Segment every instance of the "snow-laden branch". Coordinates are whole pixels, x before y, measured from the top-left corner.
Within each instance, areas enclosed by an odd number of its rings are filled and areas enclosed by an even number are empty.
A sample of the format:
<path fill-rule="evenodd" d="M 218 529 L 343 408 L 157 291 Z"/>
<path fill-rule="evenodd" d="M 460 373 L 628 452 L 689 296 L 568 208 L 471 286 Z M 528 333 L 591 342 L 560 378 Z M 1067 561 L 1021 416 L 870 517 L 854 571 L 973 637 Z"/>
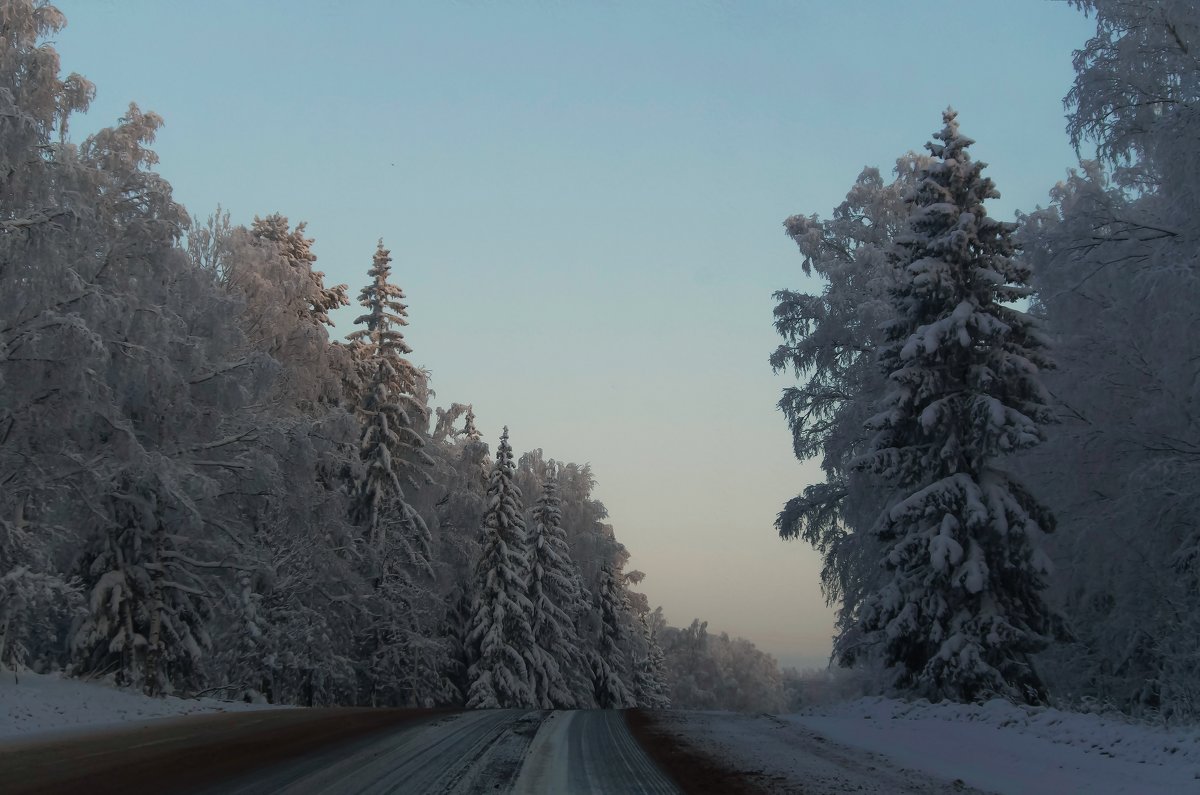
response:
<path fill-rule="evenodd" d="M 57 219 L 76 215 L 70 210 L 61 210 L 53 213 L 37 212 L 22 218 L 16 218 L 4 220 L 0 220 L 0 233 L 24 230 L 43 225 L 55 223 Z"/>

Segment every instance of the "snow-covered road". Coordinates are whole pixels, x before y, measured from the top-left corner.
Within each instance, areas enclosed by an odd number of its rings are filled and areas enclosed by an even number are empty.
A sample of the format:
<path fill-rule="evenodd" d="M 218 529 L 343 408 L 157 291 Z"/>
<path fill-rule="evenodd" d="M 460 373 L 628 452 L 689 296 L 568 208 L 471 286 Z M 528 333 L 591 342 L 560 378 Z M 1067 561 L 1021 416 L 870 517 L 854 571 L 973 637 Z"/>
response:
<path fill-rule="evenodd" d="M 457 714 L 267 769 L 212 788 L 212 794 L 246 795 L 278 792 L 293 795 L 321 795 L 407 793 L 620 793 L 654 795 L 678 792 L 629 735 L 620 712 L 596 710 L 561 712 L 493 710 Z"/>
<path fill-rule="evenodd" d="M 676 793 L 677 789 L 651 761 L 629 732 L 621 713 L 614 711 L 592 710 L 553 712 L 544 720 L 526 756 L 513 790 L 514 795 L 537 795 L 541 793 L 642 793 L 649 795 Z"/>
<path fill-rule="evenodd" d="M 559 712 L 520 710 L 448 712 L 354 709 L 312 709 L 206 715 L 145 721 L 121 730 L 107 728 L 91 733 L 57 733 L 0 744 L 0 791 L 26 793 L 156 793 L 339 795 L 399 793 L 609 793 L 660 795 L 679 792 L 669 778 L 657 768 L 627 729 L 623 712 L 598 710 Z"/>

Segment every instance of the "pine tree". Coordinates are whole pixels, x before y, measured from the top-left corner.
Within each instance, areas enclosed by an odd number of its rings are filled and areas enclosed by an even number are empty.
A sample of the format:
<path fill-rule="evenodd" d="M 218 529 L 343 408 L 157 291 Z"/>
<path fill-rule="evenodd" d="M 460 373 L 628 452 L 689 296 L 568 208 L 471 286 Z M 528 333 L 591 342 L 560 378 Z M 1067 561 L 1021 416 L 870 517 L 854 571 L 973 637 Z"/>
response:
<path fill-rule="evenodd" d="M 575 628 L 575 617 L 582 606 L 578 585 L 578 571 L 571 559 L 561 524 L 561 508 L 556 477 L 551 473 L 543 485 L 543 493 L 533 512 L 533 529 L 529 541 L 530 564 L 528 594 L 533 611 L 532 623 L 536 647 L 532 675 L 535 704 L 544 709 L 577 707 L 577 699 L 572 689 L 568 672 L 579 668 L 584 662 Z"/>
<path fill-rule="evenodd" d="M 606 562 L 601 566 L 596 593 L 596 608 L 599 619 L 599 638 L 591 658 L 595 699 L 598 706 L 605 709 L 621 709 L 633 706 L 636 702 L 629 686 L 629 667 L 623 647 L 623 621 L 627 609 L 623 587 L 610 564 Z"/>
<path fill-rule="evenodd" d="M 935 699 L 974 700 L 999 695 L 1034 704 L 1047 696 L 1029 656 L 1046 645 L 1053 618 L 1043 599 L 1049 564 L 1038 548 L 1041 534 L 1052 530 L 1053 519 L 1020 483 L 1000 468 L 1002 456 L 1038 444 L 1052 415 L 1037 371 L 1051 366 L 1033 319 L 1011 305 L 1029 295 L 1030 268 L 1014 259 L 1013 225 L 988 218 L 983 202 L 1000 194 L 966 150 L 973 141 L 959 134 L 955 111 L 946 110 L 939 143 L 926 144 L 934 159 L 923 171 L 915 193 L 909 230 L 896 238 L 897 287 L 893 291 L 897 319 L 888 326 L 888 341 L 880 350 L 880 362 L 890 381 L 882 412 L 870 421 L 877 435 L 860 465 L 887 478 L 894 492 L 873 530 L 886 547 L 884 587 L 864 601 L 857 629 L 839 638 L 839 654 L 845 663 L 862 658 L 864 650 L 878 644 L 898 688 Z"/>
<path fill-rule="evenodd" d="M 476 567 L 473 612 L 468 640 L 472 660 L 468 675 L 470 681 L 467 703 L 468 708 L 499 708 L 532 706 L 534 701 L 529 664 L 535 643 L 531 618 L 533 608 L 526 594 L 529 563 L 525 523 L 522 517 L 521 493 L 514 482 L 513 455 L 505 426 L 497 451 L 489 482 L 486 513 L 483 520 L 480 558 Z"/>

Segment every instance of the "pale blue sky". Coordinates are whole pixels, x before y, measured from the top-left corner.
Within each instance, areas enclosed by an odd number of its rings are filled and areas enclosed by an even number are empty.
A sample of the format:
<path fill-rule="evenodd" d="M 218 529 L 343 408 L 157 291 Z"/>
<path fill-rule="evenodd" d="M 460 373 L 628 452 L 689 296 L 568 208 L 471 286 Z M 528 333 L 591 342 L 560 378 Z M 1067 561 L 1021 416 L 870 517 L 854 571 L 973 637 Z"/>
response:
<path fill-rule="evenodd" d="M 413 359 L 433 371 L 438 405 L 472 401 L 490 442 L 506 422 L 518 450 L 541 447 L 553 458 L 592 462 L 619 536 L 648 575 L 643 588 L 677 625 L 702 616 L 715 628 L 746 636 L 791 665 L 825 661 L 833 619 L 818 593 L 816 555 L 804 545 L 779 541 L 771 524 L 782 503 L 817 475 L 791 458 L 789 432 L 774 406 L 787 379 L 770 373 L 772 290 L 805 286 L 798 253 L 780 223 L 794 212 L 829 214 L 865 164 L 889 168 L 898 155 L 927 141 L 950 103 L 1004 196 L 989 208 L 1002 219 L 1041 202 L 1075 159 L 1063 131 L 1062 98 L 1072 81 L 1071 56 L 1092 27 L 1066 3 L 1035 0 L 864 2 L 382 2 L 279 0 L 56 0 L 70 24 L 57 40 L 65 71 L 80 71 L 99 85 L 97 101 L 75 133 L 115 120 L 131 100 L 167 119 L 157 145 L 162 171 L 192 214 L 207 215 L 220 201 L 239 223 L 274 210 L 308 223 L 322 271 L 358 291 L 380 235 L 393 251 L 395 274 L 409 295 Z M 342 334 L 355 314 L 349 308 L 336 315 Z"/>

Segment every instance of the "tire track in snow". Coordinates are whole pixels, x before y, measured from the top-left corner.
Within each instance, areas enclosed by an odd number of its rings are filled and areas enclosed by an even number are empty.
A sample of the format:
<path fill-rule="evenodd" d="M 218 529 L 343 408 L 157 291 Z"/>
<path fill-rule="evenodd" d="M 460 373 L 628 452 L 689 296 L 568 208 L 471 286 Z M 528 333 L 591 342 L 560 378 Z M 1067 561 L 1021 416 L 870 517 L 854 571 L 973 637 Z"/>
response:
<path fill-rule="evenodd" d="M 526 756 L 520 773 L 511 792 L 515 795 L 606 793 L 621 793 L 631 795 L 675 795 L 679 790 L 646 754 L 627 729 L 621 712 L 609 710 L 555 711 L 543 723 Z"/>
<path fill-rule="evenodd" d="M 283 711 L 179 720 L 146 728 L 32 745 L 0 754 L 0 772 L 8 771 L 0 790 L 16 782 L 18 790 L 31 793 L 88 792 L 132 795 L 188 792 L 227 795 L 354 795 L 506 793 L 605 793 L 660 795 L 679 791 L 648 757 L 626 728 L 623 713 L 615 711 L 486 710 L 437 715 L 365 710 Z"/>
<path fill-rule="evenodd" d="M 511 756 L 517 765 L 530 739 L 513 733 L 513 729 L 529 716 L 536 720 L 539 713 L 522 710 L 489 710 L 462 713 L 436 722 L 393 733 L 282 766 L 277 766 L 212 789 L 212 794 L 255 795 L 262 793 L 286 793 L 290 795 L 389 795 L 393 793 L 459 793 L 482 791 L 476 779 L 500 756 Z"/>
<path fill-rule="evenodd" d="M 441 793 L 445 795 L 492 793 L 575 795 L 579 793 L 620 793 L 624 795 L 675 795 L 679 791 L 644 752 L 626 728 L 622 712 L 605 710 L 567 711 L 485 710 L 462 713 L 439 721 L 394 732 L 306 759 L 264 770 L 210 791 L 240 795 L 283 793 L 290 795 L 394 795 L 400 793 Z"/>

